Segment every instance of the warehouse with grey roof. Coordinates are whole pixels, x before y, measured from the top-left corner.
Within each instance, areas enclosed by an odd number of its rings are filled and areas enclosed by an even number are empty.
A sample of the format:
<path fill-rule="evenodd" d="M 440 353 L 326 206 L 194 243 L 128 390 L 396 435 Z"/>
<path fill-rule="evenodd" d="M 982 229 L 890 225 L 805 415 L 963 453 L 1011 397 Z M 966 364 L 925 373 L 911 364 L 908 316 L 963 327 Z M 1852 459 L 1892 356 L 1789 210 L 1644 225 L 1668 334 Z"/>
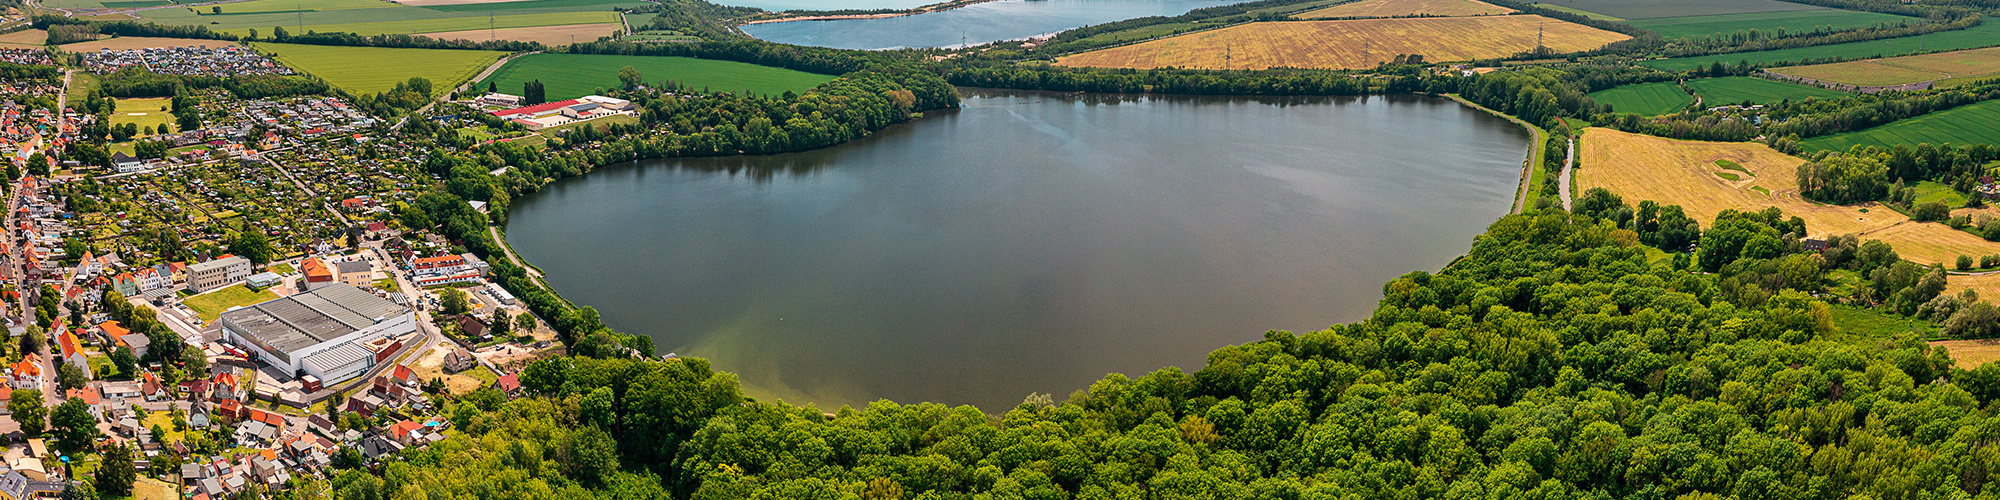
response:
<path fill-rule="evenodd" d="M 224 312 L 220 319 L 225 338 L 258 354 L 260 360 L 291 373 L 313 375 L 328 385 L 365 373 L 375 363 L 373 353 L 359 344 L 366 341 L 415 332 L 418 328 L 413 311 L 350 285 L 336 282 L 310 291 Z"/>

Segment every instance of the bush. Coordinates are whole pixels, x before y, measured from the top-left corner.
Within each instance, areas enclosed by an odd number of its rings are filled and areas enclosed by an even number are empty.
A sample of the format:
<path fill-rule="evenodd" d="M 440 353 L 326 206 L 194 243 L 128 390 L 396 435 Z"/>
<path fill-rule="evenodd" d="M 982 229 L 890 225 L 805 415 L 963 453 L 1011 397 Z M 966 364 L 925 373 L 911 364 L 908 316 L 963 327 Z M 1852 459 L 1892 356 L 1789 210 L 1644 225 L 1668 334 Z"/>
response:
<path fill-rule="evenodd" d="M 1960 254 L 1956 260 L 1956 268 L 1961 271 L 1971 270 L 1974 262 L 1972 257 Z"/>

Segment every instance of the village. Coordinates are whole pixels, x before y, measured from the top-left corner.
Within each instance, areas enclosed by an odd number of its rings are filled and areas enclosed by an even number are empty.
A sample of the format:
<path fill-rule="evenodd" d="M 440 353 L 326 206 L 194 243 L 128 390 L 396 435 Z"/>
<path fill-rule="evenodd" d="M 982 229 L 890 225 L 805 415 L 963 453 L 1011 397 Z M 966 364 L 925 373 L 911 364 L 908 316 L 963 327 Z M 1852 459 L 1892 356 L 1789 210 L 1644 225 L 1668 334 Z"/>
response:
<path fill-rule="evenodd" d="M 394 211 L 441 180 L 419 166 L 425 158 L 337 97 L 240 100 L 215 91 L 200 96 L 204 127 L 139 137 L 159 156 L 112 151 L 108 167 L 57 158 L 98 116 L 56 108 L 64 87 L 47 81 L 0 81 L 0 152 L 9 158 L 5 222 L 10 236 L 0 240 L 0 291 L 9 337 L 0 350 L 0 434 L 8 445 L 0 466 L 0 497 L 50 497 L 97 465 L 91 450 L 110 444 L 132 445 L 143 487 L 170 489 L 180 498 L 219 499 L 248 490 L 281 490 L 294 477 L 324 477 L 334 464 L 359 465 L 449 438 L 454 423 L 432 399 L 441 395 L 519 395 L 518 370 L 532 360 L 563 353 L 552 328 L 491 279 L 487 262 L 439 235 L 403 227 Z M 95 70 L 140 63 L 163 73 L 167 64 L 238 74 L 256 68 L 223 58 L 197 63 L 208 50 L 86 55 Z M 588 103 L 603 110 L 575 110 L 580 101 L 552 107 L 590 117 L 629 112 L 630 103 Z"/>

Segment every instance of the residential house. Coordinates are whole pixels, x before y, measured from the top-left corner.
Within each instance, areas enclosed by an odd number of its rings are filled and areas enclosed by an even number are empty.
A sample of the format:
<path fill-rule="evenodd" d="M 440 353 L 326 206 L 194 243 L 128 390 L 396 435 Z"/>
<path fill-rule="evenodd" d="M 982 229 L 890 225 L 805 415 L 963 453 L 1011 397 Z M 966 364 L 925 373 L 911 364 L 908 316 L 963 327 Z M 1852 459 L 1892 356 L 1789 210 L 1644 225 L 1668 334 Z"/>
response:
<path fill-rule="evenodd" d="M 232 285 L 248 277 L 251 273 L 251 263 L 248 259 L 238 256 L 229 256 L 189 266 L 186 268 L 188 288 L 193 292 L 200 293 Z"/>
<path fill-rule="evenodd" d="M 58 361 L 75 366 L 82 371 L 86 378 L 94 378 L 85 353 L 81 342 L 73 331 L 67 331 L 57 336 L 59 358 Z"/>
<path fill-rule="evenodd" d="M 521 394 L 521 387 L 517 373 L 509 373 L 499 377 L 496 381 L 495 386 L 503 393 L 511 397 L 519 397 Z"/>
<path fill-rule="evenodd" d="M 46 382 L 39 353 L 26 353 L 20 361 L 8 369 L 9 383 L 14 389 L 41 389 Z"/>
<path fill-rule="evenodd" d="M 143 393 L 141 389 L 141 384 L 133 381 L 110 381 L 108 382 L 102 382 L 99 386 L 99 390 L 103 398 L 119 400 L 141 397 Z"/>
<path fill-rule="evenodd" d="M 311 289 L 329 283 L 335 282 L 336 277 L 333 271 L 327 263 L 316 257 L 303 259 L 300 267 L 305 279 L 304 288 Z"/>
<path fill-rule="evenodd" d="M 338 277 L 338 281 L 363 289 L 369 289 L 373 287 L 372 273 L 373 274 L 372 264 L 366 258 L 357 258 L 340 262 L 336 265 Z"/>

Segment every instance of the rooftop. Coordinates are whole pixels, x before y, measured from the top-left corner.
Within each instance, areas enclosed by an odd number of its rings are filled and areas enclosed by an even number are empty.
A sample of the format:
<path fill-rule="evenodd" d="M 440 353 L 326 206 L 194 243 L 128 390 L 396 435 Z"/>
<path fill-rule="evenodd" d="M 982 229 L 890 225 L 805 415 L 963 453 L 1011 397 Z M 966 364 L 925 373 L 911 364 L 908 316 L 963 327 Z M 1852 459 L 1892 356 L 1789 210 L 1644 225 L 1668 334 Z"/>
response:
<path fill-rule="evenodd" d="M 226 312 L 221 315 L 223 320 L 235 326 L 241 333 L 258 338 L 273 348 L 290 352 L 321 343 L 373 325 L 381 321 L 410 311 L 348 284 L 336 282 L 313 290 Z"/>

